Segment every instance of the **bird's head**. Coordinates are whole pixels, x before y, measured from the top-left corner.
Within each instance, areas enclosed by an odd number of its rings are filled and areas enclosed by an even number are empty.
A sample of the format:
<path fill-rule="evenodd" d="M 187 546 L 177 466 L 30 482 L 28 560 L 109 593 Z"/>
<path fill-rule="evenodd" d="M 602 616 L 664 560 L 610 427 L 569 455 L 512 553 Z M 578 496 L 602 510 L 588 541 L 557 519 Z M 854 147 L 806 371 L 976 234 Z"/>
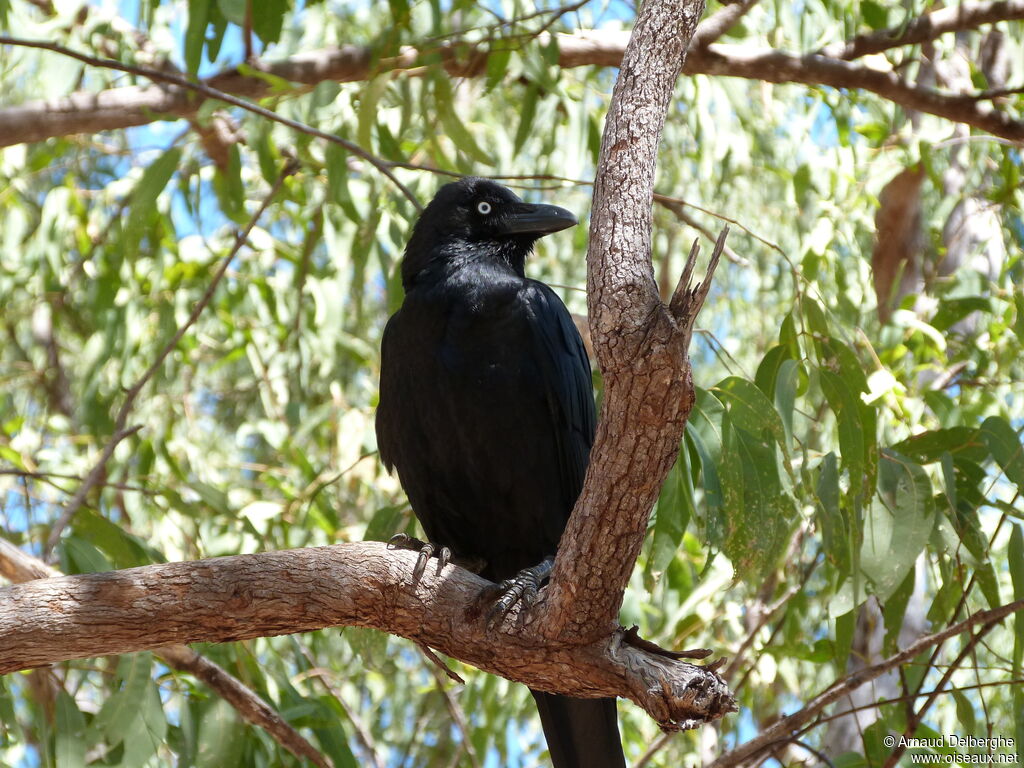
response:
<path fill-rule="evenodd" d="M 403 284 L 408 291 L 425 270 L 440 263 L 460 263 L 483 259 L 492 259 L 505 262 L 522 277 L 525 260 L 536 240 L 543 236 L 576 225 L 577 219 L 570 211 L 553 205 L 525 203 L 510 190 L 490 180 L 472 177 L 444 185 L 425 209 L 416 223 L 405 251 L 402 268 Z"/>

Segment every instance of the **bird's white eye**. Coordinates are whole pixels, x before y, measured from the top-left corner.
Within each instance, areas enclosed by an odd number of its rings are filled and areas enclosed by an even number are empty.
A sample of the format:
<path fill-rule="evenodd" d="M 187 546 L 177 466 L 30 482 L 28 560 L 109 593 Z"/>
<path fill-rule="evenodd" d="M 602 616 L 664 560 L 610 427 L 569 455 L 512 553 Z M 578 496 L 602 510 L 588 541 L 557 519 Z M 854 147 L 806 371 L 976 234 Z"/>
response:
<path fill-rule="evenodd" d="M 477 208 L 478 212 L 483 215 L 487 215 L 491 212 L 492 208 L 491 204 L 485 201 L 478 202 Z"/>

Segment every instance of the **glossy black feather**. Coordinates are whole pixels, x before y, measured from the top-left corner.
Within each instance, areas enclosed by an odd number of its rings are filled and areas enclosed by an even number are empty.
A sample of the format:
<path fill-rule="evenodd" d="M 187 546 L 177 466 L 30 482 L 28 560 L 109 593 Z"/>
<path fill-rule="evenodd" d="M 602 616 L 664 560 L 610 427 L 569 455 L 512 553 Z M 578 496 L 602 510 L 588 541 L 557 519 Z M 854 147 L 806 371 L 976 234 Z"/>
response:
<path fill-rule="evenodd" d="M 582 341 L 563 302 L 547 286 L 524 276 L 524 262 L 538 236 L 573 221 L 567 212 L 548 206 L 527 206 L 506 188 L 485 180 L 467 179 L 443 187 L 416 224 L 403 260 L 404 303 L 388 323 L 383 336 L 377 434 L 381 460 L 396 471 L 431 544 L 448 546 L 456 557 L 485 562 L 480 574 L 496 582 L 553 555 L 581 488 L 596 427 L 590 367 Z M 545 730 L 557 768 L 623 766 L 612 700 L 564 707 L 547 695 Z M 577 738 L 589 728 L 603 728 L 607 737 L 589 742 L 615 744 L 606 761 L 595 761 L 592 747 L 585 763 L 571 756 L 581 754 Z"/>

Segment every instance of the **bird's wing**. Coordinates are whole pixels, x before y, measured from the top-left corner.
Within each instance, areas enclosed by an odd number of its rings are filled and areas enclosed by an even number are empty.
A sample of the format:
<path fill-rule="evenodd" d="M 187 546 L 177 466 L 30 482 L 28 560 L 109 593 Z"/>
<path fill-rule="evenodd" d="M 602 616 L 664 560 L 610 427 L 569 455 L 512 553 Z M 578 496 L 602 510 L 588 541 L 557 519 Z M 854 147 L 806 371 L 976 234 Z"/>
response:
<path fill-rule="evenodd" d="M 596 420 L 590 365 L 582 340 L 565 305 L 550 288 L 536 281 L 527 281 L 520 295 L 528 309 L 527 316 L 537 352 L 536 366 L 540 373 L 553 420 L 561 465 L 562 492 L 571 510 L 581 489 L 594 436 Z"/>

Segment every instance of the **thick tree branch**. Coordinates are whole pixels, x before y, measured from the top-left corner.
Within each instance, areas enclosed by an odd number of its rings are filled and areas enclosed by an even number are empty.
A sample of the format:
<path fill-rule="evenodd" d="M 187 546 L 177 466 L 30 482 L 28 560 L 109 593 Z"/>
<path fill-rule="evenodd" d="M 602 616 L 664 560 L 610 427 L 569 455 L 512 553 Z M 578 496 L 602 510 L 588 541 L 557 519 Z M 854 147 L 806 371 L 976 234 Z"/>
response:
<path fill-rule="evenodd" d="M 265 730 L 283 747 L 299 757 L 305 757 L 320 768 L 330 768 L 331 763 L 320 753 L 273 709 L 254 692 L 221 667 L 184 645 L 174 645 L 156 649 L 156 653 L 172 668 L 189 673 L 203 682 L 235 708 L 244 720 Z M 4 539 L 0 539 L 0 574 L 15 583 L 59 577 L 60 572 L 26 553 Z"/>
<path fill-rule="evenodd" d="M 748 2 L 726 8 L 707 20 L 707 33 L 698 28 L 686 68 L 686 74 L 708 74 L 858 89 L 873 92 L 900 105 L 971 125 L 1001 137 L 1019 141 L 1024 133 L 1024 122 L 1002 115 L 995 119 L 970 96 L 950 95 L 906 84 L 891 74 L 880 79 L 869 69 L 845 64 L 842 59 L 934 38 L 944 33 L 992 22 L 1024 17 L 1024 0 L 1008 0 L 994 3 L 968 3 L 920 17 L 901 32 L 887 30 L 830 46 L 815 54 L 804 55 L 740 46 L 709 46 L 704 43 L 717 39 L 752 4 Z M 97 93 L 80 92 L 51 102 L 37 101 L 0 109 L 0 146 L 147 124 L 163 116 L 194 117 L 203 102 L 179 84 L 114 88 Z M 363 81 L 383 71 L 421 71 L 427 54 L 439 57 L 450 76 L 475 77 L 486 73 L 487 49 L 454 44 L 419 48 L 404 46 L 396 56 L 380 59 L 372 48 L 351 45 L 300 54 L 275 62 L 255 62 L 251 65 L 301 88 L 327 81 L 344 82 Z M 630 33 L 591 31 L 557 35 L 560 67 L 620 66 Z M 266 80 L 230 70 L 210 78 L 201 84 L 226 94 L 253 100 L 269 95 L 272 87 Z M 765 78 L 758 65 L 771 64 L 776 74 Z M 546 32 L 536 38 L 542 44 L 549 38 Z M 496 43 L 507 48 L 508 41 Z"/>
<path fill-rule="evenodd" d="M 417 584 L 410 581 L 417 554 L 387 550 L 384 544 L 367 542 L 326 547 L 157 565 L 112 572 L 32 581 L 0 590 L 0 674 L 74 658 L 130 652 L 189 642 L 223 642 L 348 625 L 369 627 L 400 635 L 483 669 L 540 689 L 577 696 L 624 696 L 636 702 L 666 728 L 694 727 L 732 711 L 732 698 L 720 677 L 711 670 L 651 654 L 623 643 L 619 631 L 590 644 L 548 644 L 531 631 L 490 631 L 484 617 L 469 618 L 466 609 L 488 582 L 454 565 L 438 573 L 430 567 Z"/>

